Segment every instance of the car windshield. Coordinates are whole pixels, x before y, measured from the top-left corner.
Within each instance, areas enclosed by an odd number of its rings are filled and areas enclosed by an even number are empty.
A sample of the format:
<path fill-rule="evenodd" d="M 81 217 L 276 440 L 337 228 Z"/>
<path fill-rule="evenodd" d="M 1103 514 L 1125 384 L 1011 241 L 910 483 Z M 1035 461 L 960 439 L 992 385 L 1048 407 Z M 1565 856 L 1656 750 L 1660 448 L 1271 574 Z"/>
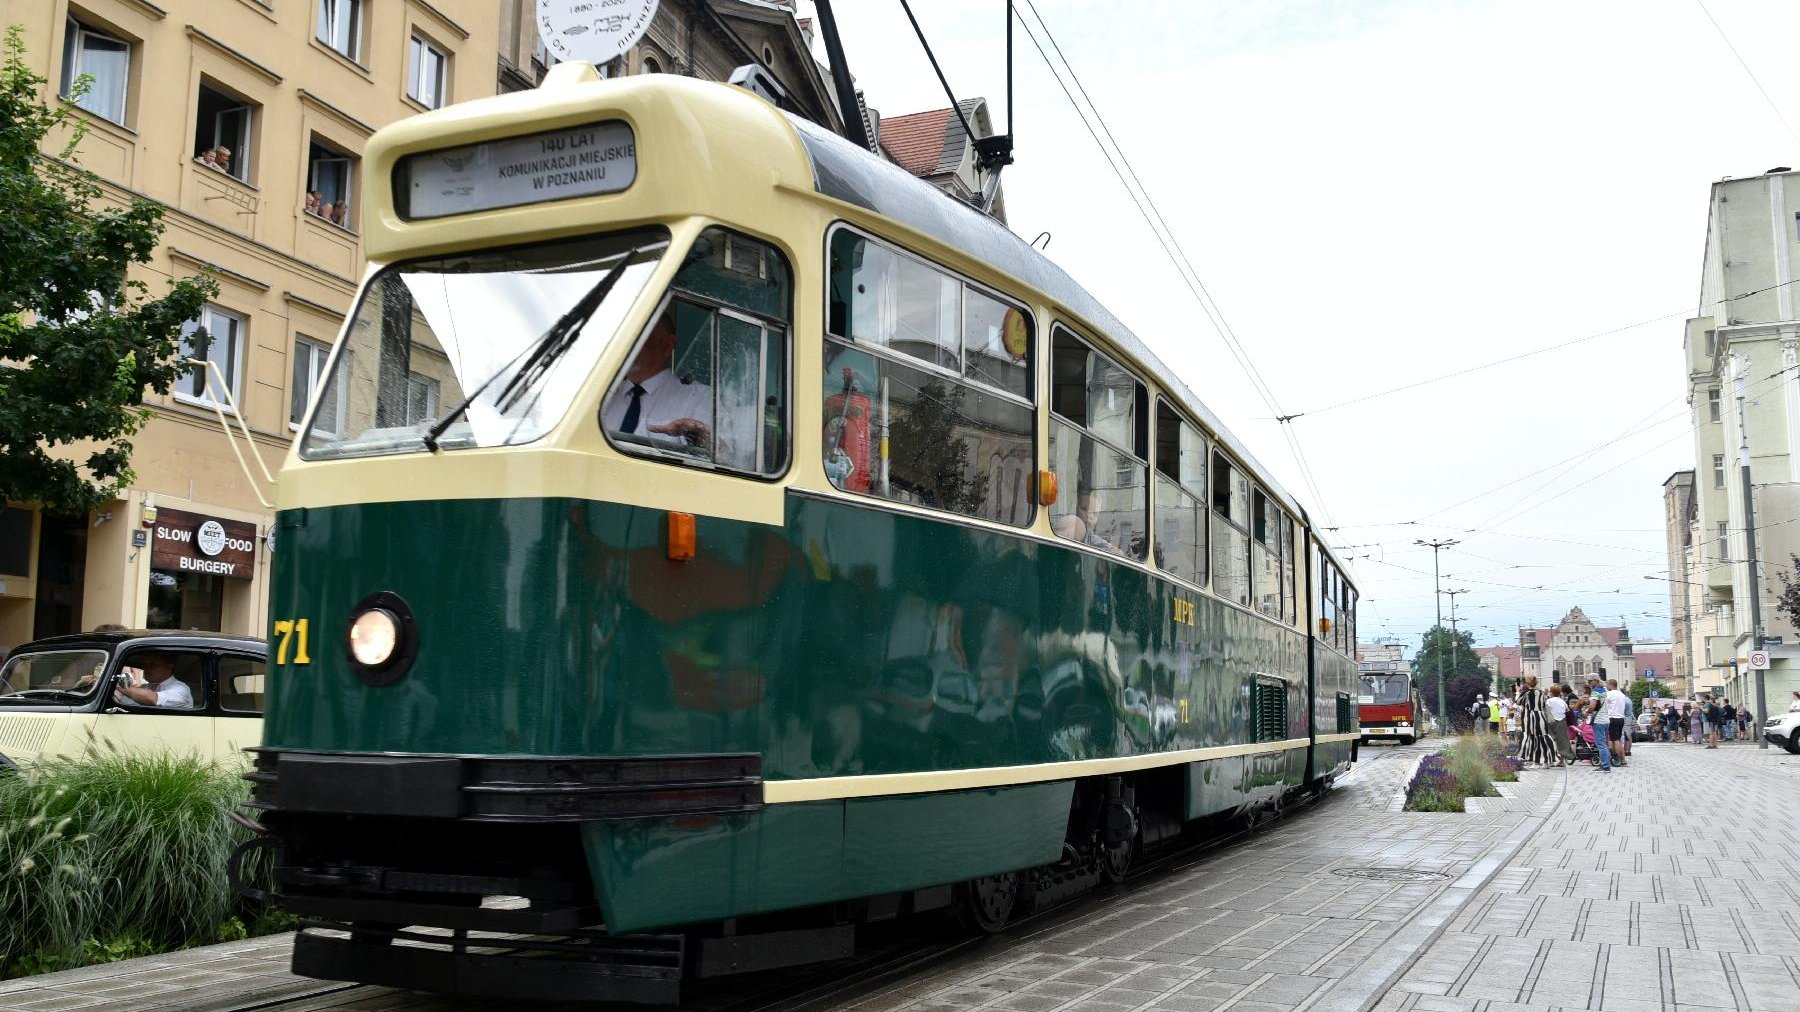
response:
<path fill-rule="evenodd" d="M 540 437 L 563 418 L 669 245 L 666 230 L 648 230 L 415 261 L 384 269 L 366 284 L 320 388 L 299 453 L 307 460 L 527 443 Z M 591 310 L 581 327 L 546 342 L 560 320 L 578 306 Z M 441 418 L 473 395 L 473 401 L 438 434 L 432 430 Z M 622 265 L 597 305 L 583 306 Z M 296 359 L 296 383 L 305 364 Z"/>
<path fill-rule="evenodd" d="M 1409 680 L 1404 674 L 1378 675 L 1366 674 L 1362 676 L 1363 688 L 1367 704 L 1394 704 L 1407 702 L 1409 696 Z"/>
<path fill-rule="evenodd" d="M 61 650 L 13 654 L 0 671 L 0 703 L 14 704 L 62 697 L 73 700 L 85 697 L 91 693 L 104 671 L 109 654 L 100 650 Z"/>

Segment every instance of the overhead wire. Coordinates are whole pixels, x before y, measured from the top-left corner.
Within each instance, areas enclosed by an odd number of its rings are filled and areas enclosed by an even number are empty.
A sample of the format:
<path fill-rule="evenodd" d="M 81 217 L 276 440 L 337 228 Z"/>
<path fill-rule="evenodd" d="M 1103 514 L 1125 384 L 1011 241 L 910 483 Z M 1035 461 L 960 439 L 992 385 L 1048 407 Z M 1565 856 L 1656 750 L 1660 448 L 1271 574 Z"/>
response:
<path fill-rule="evenodd" d="M 1703 0 L 1696 0 L 1697 5 L 1711 24 L 1721 40 L 1734 57 L 1772 112 L 1792 139 L 1800 144 L 1800 134 L 1772 98 L 1754 71 L 1738 50 Z"/>
<path fill-rule="evenodd" d="M 1027 19 L 1020 17 L 1022 27 L 1124 188 L 1179 275 L 1266 407 L 1281 421 L 1287 443 L 1303 480 L 1324 521 L 1330 519 L 1331 512 L 1296 434 L 1291 431 L 1291 418 L 1284 416 L 1274 392 L 1207 287 L 1110 128 L 1048 24 L 1031 0 L 1022 1 L 1038 24 L 1035 32 Z M 1039 30 L 1057 56 L 1054 62 L 1036 35 Z M 1071 82 L 1081 97 L 1080 102 L 1069 88 Z"/>
<path fill-rule="evenodd" d="M 1693 317 L 1693 310 L 1683 309 L 1498 359 L 1466 367 L 1292 414 L 1291 418 L 1307 417 L 1457 378 L 1468 374 L 1550 353 L 1671 319 Z M 1800 277 L 1749 292 L 1716 300 L 1711 305 L 1718 306 L 1748 298 L 1800 282 Z"/>

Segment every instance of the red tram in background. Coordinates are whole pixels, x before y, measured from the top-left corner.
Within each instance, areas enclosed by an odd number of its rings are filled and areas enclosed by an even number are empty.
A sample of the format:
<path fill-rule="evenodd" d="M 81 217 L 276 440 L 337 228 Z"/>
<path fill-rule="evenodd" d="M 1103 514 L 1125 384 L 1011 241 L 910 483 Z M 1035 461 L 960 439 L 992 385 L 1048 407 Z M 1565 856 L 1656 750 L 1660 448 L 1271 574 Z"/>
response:
<path fill-rule="evenodd" d="M 1412 676 L 1403 672 L 1362 672 L 1361 677 L 1361 694 L 1359 700 L 1361 744 L 1377 740 L 1396 740 L 1403 744 L 1409 744 L 1430 734 L 1433 726 L 1433 718 Z"/>

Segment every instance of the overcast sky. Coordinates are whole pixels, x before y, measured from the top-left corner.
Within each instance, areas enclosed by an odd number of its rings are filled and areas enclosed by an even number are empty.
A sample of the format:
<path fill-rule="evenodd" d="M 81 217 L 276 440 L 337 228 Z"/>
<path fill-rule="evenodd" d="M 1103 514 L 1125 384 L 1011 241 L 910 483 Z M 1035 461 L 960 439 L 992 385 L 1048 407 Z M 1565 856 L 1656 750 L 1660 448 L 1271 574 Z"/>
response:
<path fill-rule="evenodd" d="M 1515 644 L 1520 625 L 1552 624 L 1576 604 L 1602 625 L 1626 621 L 1639 641 L 1669 634 L 1661 482 L 1694 463 L 1680 346 L 1683 318 L 1696 312 L 1710 182 L 1800 163 L 1800 143 L 1782 121 L 1800 124 L 1800 4 L 1775 0 L 1583 0 L 1032 0 L 1175 235 L 1292 423 L 1320 493 L 1311 493 L 1278 426 L 1195 301 L 1027 37 L 1016 33 L 1017 162 L 1002 176 L 1011 227 L 1027 239 L 1049 230 L 1049 254 L 1147 341 L 1303 503 L 1332 521 L 1363 593 L 1361 634 L 1417 639 L 1433 623 L 1432 554 L 1414 539 L 1460 538 L 1443 556 L 1446 589 L 1468 589 L 1456 606 L 1480 644 Z M 838 0 L 847 58 L 871 103 L 890 116 L 948 104 L 896 0 Z M 1003 0 L 914 0 L 913 6 L 959 98 L 986 95 L 1004 129 Z M 1322 410 L 1352 398 L 1654 319 L 1571 347 L 1354 405 Z M 1778 116 L 1706 17 L 1708 9 L 1782 112 Z"/>

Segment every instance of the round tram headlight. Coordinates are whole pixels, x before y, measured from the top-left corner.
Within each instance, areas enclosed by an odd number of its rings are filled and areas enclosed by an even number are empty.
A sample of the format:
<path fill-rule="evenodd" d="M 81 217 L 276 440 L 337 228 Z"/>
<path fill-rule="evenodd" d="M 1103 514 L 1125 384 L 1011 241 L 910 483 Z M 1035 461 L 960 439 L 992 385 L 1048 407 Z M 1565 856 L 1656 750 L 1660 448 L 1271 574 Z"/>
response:
<path fill-rule="evenodd" d="M 399 642 L 399 622 L 393 614 L 385 609 L 375 608 L 360 613 L 353 618 L 348 635 L 350 655 L 359 663 L 370 667 L 381 667 L 392 659 Z"/>
<path fill-rule="evenodd" d="M 380 591 L 364 598 L 351 609 L 345 631 L 344 647 L 353 672 L 365 684 L 376 687 L 391 684 L 405 676 L 417 655 L 420 639 L 417 623 L 411 608 L 400 596 L 390 591 Z"/>

